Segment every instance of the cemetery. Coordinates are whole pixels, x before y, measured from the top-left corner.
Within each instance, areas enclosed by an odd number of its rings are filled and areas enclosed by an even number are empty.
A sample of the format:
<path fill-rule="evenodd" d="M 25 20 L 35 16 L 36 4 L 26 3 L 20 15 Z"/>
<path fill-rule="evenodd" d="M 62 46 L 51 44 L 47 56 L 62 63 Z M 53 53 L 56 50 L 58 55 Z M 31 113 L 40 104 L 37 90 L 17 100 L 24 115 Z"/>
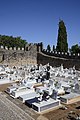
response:
<path fill-rule="evenodd" d="M 11 83 L 12 85 L 6 88 L 8 89 L 4 90 L 13 98 L 19 98 L 22 102 L 23 103 L 32 108 L 36 111 L 39 112 L 47 111 L 47 110 L 55 108 L 53 109 L 55 109 L 60 107 L 63 103 L 65 104 L 69 104 L 74 103 L 78 101 L 80 101 L 80 79 L 79 81 L 80 76 L 79 71 L 75 69 L 75 66 L 72 66 L 74 67 L 67 69 L 69 68 L 64 68 L 62 64 L 61 65 L 60 67 L 53 67 L 49 65 L 49 63 L 45 65 L 28 65 L 16 67 L 12 66 L 13 67 L 5 66 L 0 66 L 0 72 L 4 77 L 2 78 L 1 79 L 0 84 L 2 84 Z M 6 77 L 6 81 L 4 78 L 6 76 L 3 75 L 7 75 Z"/>

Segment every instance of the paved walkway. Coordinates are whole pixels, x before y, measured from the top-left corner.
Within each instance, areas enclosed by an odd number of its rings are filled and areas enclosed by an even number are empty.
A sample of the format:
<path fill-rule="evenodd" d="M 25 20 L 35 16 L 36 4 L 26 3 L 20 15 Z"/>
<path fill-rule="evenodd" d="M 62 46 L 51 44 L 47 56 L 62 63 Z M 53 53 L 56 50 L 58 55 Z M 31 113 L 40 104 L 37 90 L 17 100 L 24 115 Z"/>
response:
<path fill-rule="evenodd" d="M 20 108 L 13 103 L 9 100 L 5 97 L 7 96 L 5 96 L 0 93 L 0 120 L 34 120 L 30 115 L 26 113 Z"/>

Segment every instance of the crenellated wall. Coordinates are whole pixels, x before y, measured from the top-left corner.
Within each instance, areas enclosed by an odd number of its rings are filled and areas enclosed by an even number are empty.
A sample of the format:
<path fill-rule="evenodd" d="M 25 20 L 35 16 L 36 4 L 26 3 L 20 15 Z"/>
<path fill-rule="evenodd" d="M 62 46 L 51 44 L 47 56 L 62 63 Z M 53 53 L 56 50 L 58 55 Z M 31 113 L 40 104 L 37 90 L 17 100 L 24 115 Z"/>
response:
<path fill-rule="evenodd" d="M 73 53 L 65 52 L 66 53 L 62 52 L 52 51 L 48 51 L 44 49 L 43 48 L 42 53 L 43 53 L 47 55 L 52 56 L 63 58 L 70 59 L 80 59 L 80 53 L 75 53 L 77 54 Z"/>
<path fill-rule="evenodd" d="M 15 47 L 11 48 L 13 47 L 8 48 L 7 46 L 0 46 L 0 50 L 24 50 L 24 48 L 20 48 L 18 47 L 19 48 Z"/>
<path fill-rule="evenodd" d="M 9 49 L 5 46 L 6 47 L 0 46 L 0 63 L 2 64 L 17 65 L 33 64 L 44 64 L 42 65 L 49 63 L 51 64 L 49 65 L 56 66 L 60 66 L 61 64 L 65 65 L 63 66 L 68 68 L 71 67 L 73 67 L 75 65 L 76 68 L 79 69 L 80 69 L 80 54 L 78 53 L 79 54 L 74 54 L 59 52 L 53 51 L 49 52 L 43 49 L 43 47 L 42 43 L 35 44 L 29 43 L 31 44 L 27 44 L 25 47 L 25 48 L 10 48 Z"/>
<path fill-rule="evenodd" d="M 80 69 L 80 53 L 74 54 L 70 53 L 66 52 L 68 53 L 54 51 L 50 51 L 50 52 L 44 49 L 43 49 L 42 45 L 40 51 L 38 51 L 37 56 L 37 63 L 39 64 L 43 64 L 44 65 L 48 63 L 52 66 L 60 66 L 62 63 L 66 69 L 67 68 L 75 66 L 77 68 L 75 69 Z M 40 45 L 39 46 L 40 48 Z"/>
<path fill-rule="evenodd" d="M 1 46 L 0 49 L 0 63 L 2 64 L 17 65 L 33 64 L 37 64 L 37 45 L 35 44 L 29 44 L 25 47 L 27 48 L 21 48 L 23 49 L 17 48 L 13 47 L 15 48 L 9 48 L 9 49 L 5 46 L 6 47 Z"/>
<path fill-rule="evenodd" d="M 41 52 L 40 54 L 38 51 L 37 58 L 38 63 L 40 66 L 40 64 L 44 65 L 48 63 L 52 66 L 56 66 L 54 67 L 58 66 L 57 67 L 61 65 L 62 63 L 64 67 L 65 68 L 69 68 L 75 66 L 76 68 L 76 69 L 80 70 L 80 59 L 69 59 L 58 57 L 47 55 Z"/>

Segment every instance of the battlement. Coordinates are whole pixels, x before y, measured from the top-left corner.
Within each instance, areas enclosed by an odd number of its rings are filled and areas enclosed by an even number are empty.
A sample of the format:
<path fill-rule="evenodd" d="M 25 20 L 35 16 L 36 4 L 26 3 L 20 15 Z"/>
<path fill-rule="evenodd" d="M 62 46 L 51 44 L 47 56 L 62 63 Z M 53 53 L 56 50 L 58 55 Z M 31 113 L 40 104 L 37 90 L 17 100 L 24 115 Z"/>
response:
<path fill-rule="evenodd" d="M 1 65 L 3 63 L 16 65 L 20 64 L 18 65 L 33 64 L 45 64 L 49 63 L 53 66 L 57 66 L 63 64 L 64 64 L 65 68 L 66 66 L 69 67 L 67 66 L 71 67 L 75 65 L 77 69 L 78 68 L 79 70 L 80 62 L 80 53 L 73 54 L 68 52 L 64 53 L 65 52 L 50 51 L 50 52 L 44 49 L 43 48 L 43 44 L 41 43 L 34 43 L 36 44 L 31 43 L 29 44 L 25 44 L 27 45 L 23 48 L 18 48 L 20 47 L 16 48 L 17 47 L 11 48 L 13 47 L 8 48 L 7 46 L 3 47 L 5 46 L 0 46 L 0 61 Z"/>
<path fill-rule="evenodd" d="M 16 48 L 18 47 L 11 48 L 13 47 L 8 48 L 7 46 L 0 46 L 0 50 L 26 50 L 23 48 L 18 48 L 20 47 Z"/>
<path fill-rule="evenodd" d="M 2 46 L 1 44 L 0 49 L 1 50 L 11 50 L 18 51 L 16 50 L 20 51 L 18 50 L 23 51 L 29 51 L 34 48 L 37 48 L 36 51 L 41 52 L 43 48 L 43 47 L 42 43 L 36 43 L 32 44 L 34 43 L 28 43 L 30 44 L 26 44 L 26 46 L 22 48 L 18 47 L 12 47 Z"/>
<path fill-rule="evenodd" d="M 48 51 L 44 49 L 43 48 L 42 53 L 43 53 L 47 55 L 52 56 L 63 58 L 70 59 L 80 59 L 80 53 L 76 53 L 75 55 L 75 53 L 63 52 L 52 51 Z"/>
<path fill-rule="evenodd" d="M 37 64 L 37 44 L 35 44 L 29 43 L 31 44 L 27 44 L 24 48 L 17 47 L 19 48 L 16 47 L 12 48 L 13 47 L 8 48 L 7 46 L 0 46 L 0 63 L 6 64 L 4 63 L 9 64 L 19 65 L 28 64 Z"/>

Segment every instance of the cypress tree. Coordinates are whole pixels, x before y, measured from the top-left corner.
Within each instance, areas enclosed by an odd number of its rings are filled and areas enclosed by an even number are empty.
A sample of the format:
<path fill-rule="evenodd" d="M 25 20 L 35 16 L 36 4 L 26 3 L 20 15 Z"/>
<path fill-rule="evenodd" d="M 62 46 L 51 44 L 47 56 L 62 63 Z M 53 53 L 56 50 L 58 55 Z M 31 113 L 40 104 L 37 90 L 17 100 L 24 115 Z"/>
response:
<path fill-rule="evenodd" d="M 47 51 L 50 52 L 51 50 L 51 49 L 50 45 L 47 45 Z"/>
<path fill-rule="evenodd" d="M 67 36 L 66 27 L 63 20 L 60 20 L 59 23 L 58 35 L 57 42 L 56 50 L 60 52 L 67 52 L 68 50 Z"/>

